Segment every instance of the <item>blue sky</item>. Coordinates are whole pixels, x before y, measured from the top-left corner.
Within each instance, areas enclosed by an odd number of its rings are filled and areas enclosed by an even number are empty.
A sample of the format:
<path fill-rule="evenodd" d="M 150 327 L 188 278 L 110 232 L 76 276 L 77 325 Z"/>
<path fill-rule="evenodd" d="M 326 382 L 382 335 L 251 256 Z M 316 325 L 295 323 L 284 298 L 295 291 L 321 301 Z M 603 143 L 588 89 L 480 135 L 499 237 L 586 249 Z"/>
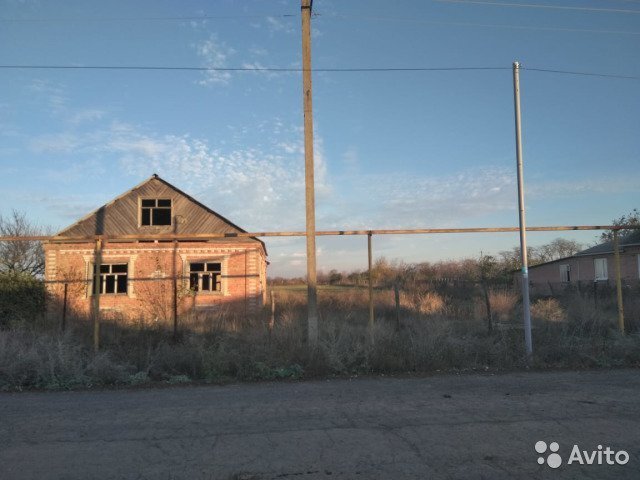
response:
<path fill-rule="evenodd" d="M 515 59 L 526 67 L 640 76 L 640 1 L 607 1 L 521 2 L 555 7 L 541 8 L 481 4 L 472 2 L 315 0 L 313 26 L 313 65 L 317 68 L 387 67 L 503 67 L 507 70 L 435 72 L 314 72 L 317 229 L 517 226 L 512 78 L 509 68 Z M 156 172 L 249 231 L 304 229 L 304 188 L 301 76 L 298 72 L 225 72 L 1 69 L 0 74 L 0 214 L 22 209 L 36 222 L 60 229 Z M 4 1 L 0 13 L 0 65 L 90 65 L 300 68 L 301 63 L 299 2 L 295 1 Z M 640 81 L 554 74 L 525 70 L 521 74 L 527 218 L 529 225 L 572 224 L 604 224 L 640 205 Z M 507 249 L 517 244 L 516 234 L 374 237 L 374 254 L 411 262 L 465 257 Z M 319 269 L 361 268 L 367 263 L 365 238 L 319 238 Z M 272 275 L 303 274 L 305 264 L 304 239 L 268 239 Z M 590 244 L 594 233 L 571 233 L 563 236 Z M 541 244 L 555 236 L 550 234 L 530 234 L 529 244 Z"/>

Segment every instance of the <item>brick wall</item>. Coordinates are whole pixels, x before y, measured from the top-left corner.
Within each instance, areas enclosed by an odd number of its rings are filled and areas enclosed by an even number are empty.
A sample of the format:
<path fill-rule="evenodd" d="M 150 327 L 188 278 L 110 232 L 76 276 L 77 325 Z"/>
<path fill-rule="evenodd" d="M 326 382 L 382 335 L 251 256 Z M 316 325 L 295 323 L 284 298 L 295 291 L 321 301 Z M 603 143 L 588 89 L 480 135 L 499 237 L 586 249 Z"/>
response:
<path fill-rule="evenodd" d="M 261 245 L 255 242 L 245 243 L 222 243 L 192 242 L 194 243 L 134 243 L 106 244 L 102 250 L 102 264 L 128 263 L 128 282 L 126 294 L 100 294 L 100 310 L 102 316 L 111 312 L 123 317 L 167 320 L 173 316 L 174 280 L 177 292 L 179 316 L 194 310 L 206 310 L 220 304 L 232 305 L 251 311 L 257 310 L 263 303 L 263 291 L 266 279 L 266 259 Z M 68 308 L 78 315 L 90 315 L 92 310 L 92 275 L 95 258 L 94 243 L 61 244 L 51 243 L 45 245 L 46 267 L 45 279 L 50 296 L 50 315 L 57 315 L 61 309 L 63 285 L 68 284 Z M 222 267 L 221 292 L 194 292 L 189 289 L 189 266 L 190 262 L 220 262 Z"/>

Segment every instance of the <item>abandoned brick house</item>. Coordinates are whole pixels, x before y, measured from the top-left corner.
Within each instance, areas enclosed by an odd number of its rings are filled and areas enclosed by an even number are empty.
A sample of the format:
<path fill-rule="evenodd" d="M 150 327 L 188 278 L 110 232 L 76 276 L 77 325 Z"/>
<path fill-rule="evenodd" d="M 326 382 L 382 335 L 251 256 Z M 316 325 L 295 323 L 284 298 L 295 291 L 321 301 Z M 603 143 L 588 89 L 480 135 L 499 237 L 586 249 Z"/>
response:
<path fill-rule="evenodd" d="M 66 283 L 68 309 L 79 315 L 90 315 L 96 304 L 94 296 L 97 291 L 100 314 L 114 313 L 118 316 L 132 318 L 171 319 L 175 308 L 178 315 L 217 308 L 220 304 L 234 305 L 249 310 L 255 310 L 263 304 L 266 293 L 266 250 L 263 242 L 253 237 L 238 237 L 202 239 L 203 235 L 240 233 L 242 229 L 180 190 L 154 174 L 148 179 L 58 233 L 44 246 L 46 263 L 45 274 L 51 301 L 50 314 L 56 314 L 61 307 Z M 144 240 L 143 235 L 180 234 L 179 240 Z M 98 243 L 96 236 L 105 239 Z"/>
<path fill-rule="evenodd" d="M 529 278 L 533 293 L 541 294 L 552 294 L 567 287 L 574 286 L 578 287 L 591 285 L 595 287 L 608 285 L 614 287 L 616 269 L 613 242 L 608 241 L 579 252 L 571 256 L 532 266 L 529 269 Z M 623 285 L 638 285 L 640 281 L 640 229 L 621 237 L 619 244 L 620 274 Z"/>

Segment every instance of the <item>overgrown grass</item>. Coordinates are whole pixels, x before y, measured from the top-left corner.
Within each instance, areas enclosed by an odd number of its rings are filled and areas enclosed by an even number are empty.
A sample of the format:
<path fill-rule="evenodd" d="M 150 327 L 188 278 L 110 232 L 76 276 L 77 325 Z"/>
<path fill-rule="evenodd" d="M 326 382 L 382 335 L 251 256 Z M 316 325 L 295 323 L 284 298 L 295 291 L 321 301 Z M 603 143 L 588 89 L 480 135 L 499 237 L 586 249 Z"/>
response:
<path fill-rule="evenodd" d="M 312 350 L 307 344 L 305 302 L 304 295 L 296 291 L 280 291 L 277 296 L 275 325 L 269 330 L 269 311 L 248 318 L 230 310 L 182 320 L 179 338 L 174 339 L 169 328 L 161 324 L 131 323 L 115 320 L 102 324 L 101 351 L 93 354 L 89 322 L 75 322 L 67 333 L 29 326 L 0 331 L 0 389 L 63 389 L 156 383 L 177 384 L 193 381 L 214 382 L 315 378 L 342 375 L 425 373 L 438 371 L 495 370 L 525 368 L 522 333 L 515 299 L 502 292 L 492 293 L 498 320 L 491 335 L 487 331 L 481 299 L 453 294 L 445 291 L 402 295 L 399 324 L 397 324 L 392 292 L 376 292 L 376 323 L 372 341 L 368 328 L 367 291 L 359 289 L 340 291 L 320 291 L 320 327 L 318 347 Z M 594 310 L 592 303 L 576 294 L 559 300 L 538 299 L 533 302 L 533 336 L 535 353 L 531 365 L 536 368 L 587 368 L 609 366 L 640 366 L 640 336 L 636 333 L 620 334 L 616 328 L 616 311 L 612 308 Z M 638 314 L 633 303 L 627 314 L 631 322 Z"/>

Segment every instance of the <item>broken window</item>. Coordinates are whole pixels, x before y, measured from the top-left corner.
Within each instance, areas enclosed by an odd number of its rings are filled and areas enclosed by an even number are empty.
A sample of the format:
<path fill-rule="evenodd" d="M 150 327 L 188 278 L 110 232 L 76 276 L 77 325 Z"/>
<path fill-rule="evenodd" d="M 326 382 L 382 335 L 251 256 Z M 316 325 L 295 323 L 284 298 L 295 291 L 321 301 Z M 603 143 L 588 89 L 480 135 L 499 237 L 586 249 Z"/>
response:
<path fill-rule="evenodd" d="M 141 226 L 162 226 L 171 225 L 172 213 L 172 199 L 141 199 Z"/>
<path fill-rule="evenodd" d="M 128 274 L 128 264 L 101 264 L 99 275 L 96 271 L 96 266 L 93 267 L 93 283 L 92 292 L 96 293 L 96 282 L 100 283 L 99 294 L 127 294 Z"/>
<path fill-rule="evenodd" d="M 190 289 L 194 291 L 211 292 L 217 292 L 221 291 L 221 263 L 217 262 L 206 263 L 201 262 L 190 263 L 189 281 L 190 279 Z"/>

